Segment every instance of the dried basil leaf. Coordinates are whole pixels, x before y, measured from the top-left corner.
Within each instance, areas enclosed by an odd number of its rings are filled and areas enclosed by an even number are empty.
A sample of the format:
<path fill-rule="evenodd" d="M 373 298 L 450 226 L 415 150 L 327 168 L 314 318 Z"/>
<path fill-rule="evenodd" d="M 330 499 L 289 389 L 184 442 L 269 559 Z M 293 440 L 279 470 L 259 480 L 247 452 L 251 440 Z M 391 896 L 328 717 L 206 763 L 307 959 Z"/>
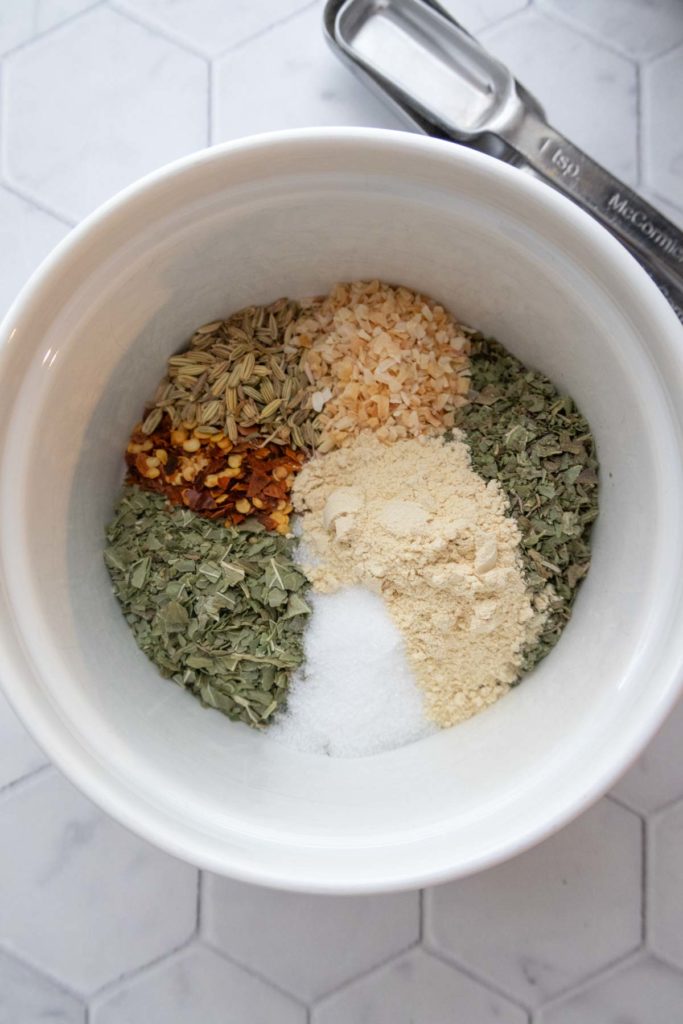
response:
<path fill-rule="evenodd" d="M 290 676 L 303 660 L 302 635 L 310 609 L 304 598 L 308 583 L 292 561 L 295 540 L 273 532 L 221 526 L 184 508 L 169 505 L 163 496 L 134 486 L 125 487 L 108 528 L 105 560 L 117 599 L 141 649 L 166 676 L 230 718 L 260 728 L 285 701 Z"/>

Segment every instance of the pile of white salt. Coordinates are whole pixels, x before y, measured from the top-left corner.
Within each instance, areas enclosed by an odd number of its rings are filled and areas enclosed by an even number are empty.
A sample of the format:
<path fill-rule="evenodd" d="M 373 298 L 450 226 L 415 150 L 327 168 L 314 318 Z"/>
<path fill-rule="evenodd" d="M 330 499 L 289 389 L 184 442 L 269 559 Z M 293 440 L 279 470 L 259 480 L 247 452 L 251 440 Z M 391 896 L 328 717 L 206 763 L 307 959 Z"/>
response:
<path fill-rule="evenodd" d="M 393 622 L 381 597 L 358 585 L 329 594 L 310 594 L 313 611 L 305 637 L 305 659 L 303 669 L 292 678 L 286 711 L 268 729 L 269 738 L 303 751 L 339 757 L 356 757 L 377 754 L 412 742 L 439 730 L 426 719 L 422 694 L 408 663 L 401 634 Z"/>

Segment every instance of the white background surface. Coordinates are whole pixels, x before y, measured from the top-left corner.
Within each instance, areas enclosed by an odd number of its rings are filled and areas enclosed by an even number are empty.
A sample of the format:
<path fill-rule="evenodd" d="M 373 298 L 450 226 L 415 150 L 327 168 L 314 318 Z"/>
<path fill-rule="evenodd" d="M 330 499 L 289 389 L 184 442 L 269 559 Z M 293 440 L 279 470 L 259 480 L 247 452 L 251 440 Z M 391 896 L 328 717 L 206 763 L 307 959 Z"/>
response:
<path fill-rule="evenodd" d="M 609 797 L 544 845 L 495 870 L 427 892 L 362 898 L 322 898 L 275 893 L 204 875 L 158 852 L 107 819 L 48 767 L 0 696 L 0 1024 L 186 1024 L 494 1024 L 675 1024 L 683 1015 L 683 707 L 674 713 L 646 754 Z M 312 124 L 356 124 L 396 127 L 401 124 L 328 53 L 321 36 L 321 3 L 285 0 L 0 0 L 0 310 L 4 310 L 31 270 L 69 228 L 107 196 L 143 173 L 196 148 L 255 131 Z M 683 223 L 683 1 L 662 0 L 449 0 L 449 7 L 537 93 L 557 127 Z"/>

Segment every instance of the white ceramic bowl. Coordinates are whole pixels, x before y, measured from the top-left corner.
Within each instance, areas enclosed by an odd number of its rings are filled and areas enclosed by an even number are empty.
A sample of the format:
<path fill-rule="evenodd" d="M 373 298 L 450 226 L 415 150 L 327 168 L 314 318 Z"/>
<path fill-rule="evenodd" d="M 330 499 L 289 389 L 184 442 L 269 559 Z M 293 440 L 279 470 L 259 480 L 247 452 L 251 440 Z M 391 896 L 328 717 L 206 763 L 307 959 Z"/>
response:
<path fill-rule="evenodd" d="M 679 693 L 683 649 L 682 530 L 683 333 L 662 297 L 629 255 L 590 219 L 545 186 L 486 157 L 414 135 L 353 129 L 324 129 L 257 137 L 197 154 L 154 174 L 107 203 L 60 245 L 25 289 L 4 322 L 0 358 L 0 543 L 0 678 L 22 719 L 58 766 L 99 805 L 132 829 L 179 856 L 217 872 L 284 888 L 334 892 L 385 890 L 426 884 L 472 872 L 510 856 L 557 829 L 602 794 L 650 738 Z M 102 559 L 103 530 L 121 482 L 123 442 L 166 363 L 198 323 L 223 316 L 246 304 L 325 291 L 338 280 L 376 277 L 417 287 L 442 301 L 457 317 L 492 334 L 575 396 L 595 431 L 602 468 L 601 513 L 594 534 L 594 563 L 561 643 L 535 673 L 496 706 L 463 725 L 394 752 L 356 760 L 336 760 L 296 753 L 209 710 L 163 679 L 138 651 L 113 599 Z"/>

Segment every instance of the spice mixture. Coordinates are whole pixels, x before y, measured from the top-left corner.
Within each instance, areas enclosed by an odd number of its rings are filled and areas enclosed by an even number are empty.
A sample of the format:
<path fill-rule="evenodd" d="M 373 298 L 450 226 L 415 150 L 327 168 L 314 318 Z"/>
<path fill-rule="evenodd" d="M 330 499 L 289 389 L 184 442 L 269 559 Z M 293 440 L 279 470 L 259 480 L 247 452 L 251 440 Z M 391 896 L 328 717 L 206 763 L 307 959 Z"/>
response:
<path fill-rule="evenodd" d="M 500 698 L 557 643 L 590 560 L 589 532 L 597 513 L 597 462 L 589 426 L 573 404 L 543 375 L 530 371 L 500 345 L 458 324 L 438 303 L 410 290 L 373 281 L 339 285 L 328 296 L 246 309 L 197 329 L 186 350 L 169 358 L 166 375 L 132 431 L 125 454 L 127 481 L 108 531 L 105 558 L 119 603 L 141 649 L 165 675 L 229 717 L 269 731 L 277 741 L 308 751 L 347 757 L 378 753 L 464 720 Z"/>
<path fill-rule="evenodd" d="M 302 515 L 303 539 L 311 560 L 303 559 L 303 569 L 317 591 L 331 592 L 360 583 L 380 593 L 405 639 L 407 654 L 426 698 L 428 717 L 442 727 L 453 725 L 498 699 L 518 676 L 522 649 L 536 639 L 542 617 L 534 611 L 518 555 L 520 532 L 514 520 L 506 515 L 508 501 L 495 480 L 487 483 L 472 470 L 468 449 L 459 438 L 448 444 L 438 438 L 416 438 L 385 445 L 372 434 L 362 434 L 349 446 L 307 463 L 295 481 L 294 506 Z"/>

